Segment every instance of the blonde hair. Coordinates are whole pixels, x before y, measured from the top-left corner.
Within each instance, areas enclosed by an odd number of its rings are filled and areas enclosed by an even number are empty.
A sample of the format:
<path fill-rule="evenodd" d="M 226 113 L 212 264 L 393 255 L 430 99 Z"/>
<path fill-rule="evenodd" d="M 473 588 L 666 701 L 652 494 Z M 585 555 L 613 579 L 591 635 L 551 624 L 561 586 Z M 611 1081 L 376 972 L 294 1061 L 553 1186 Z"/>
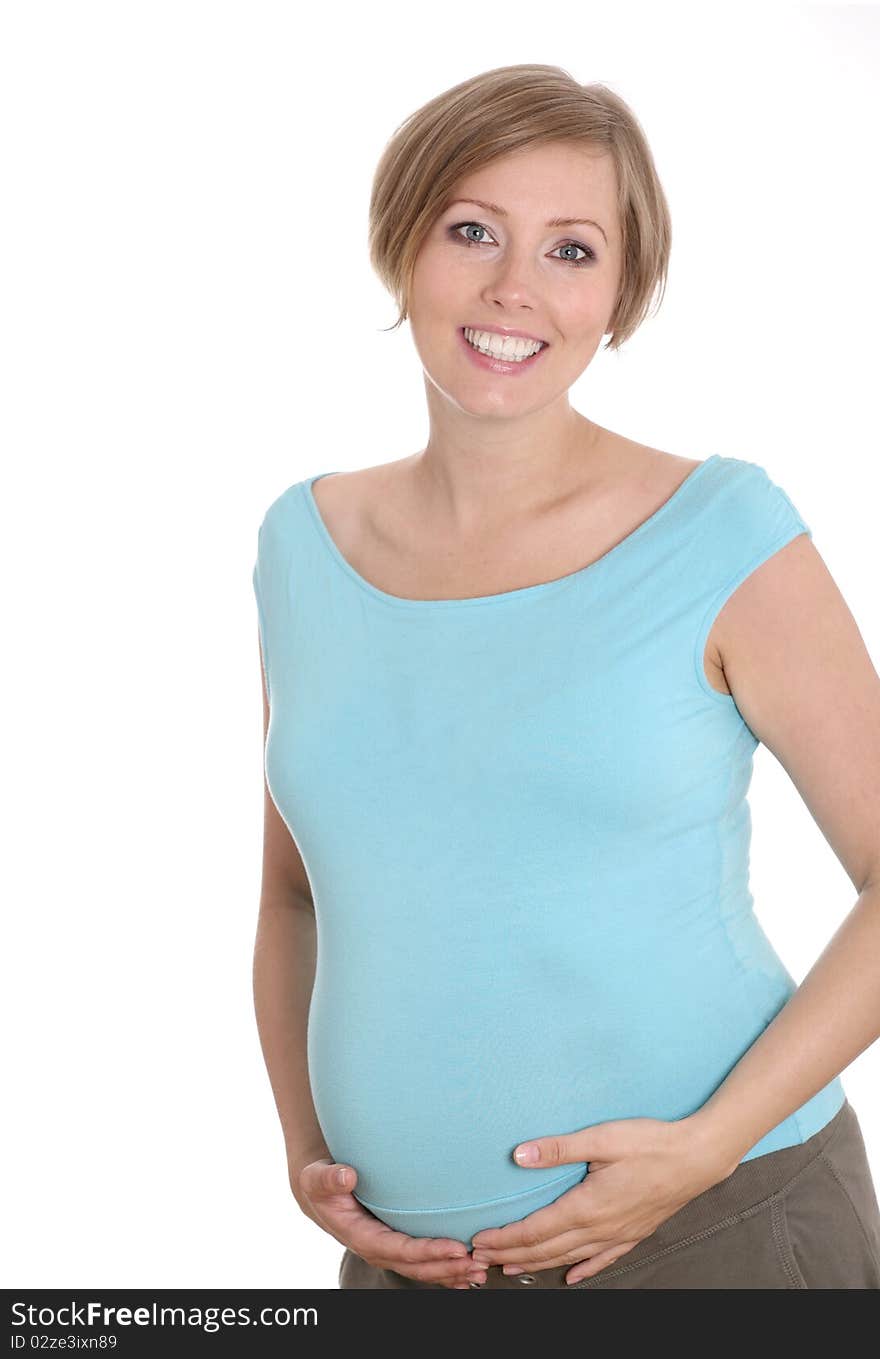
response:
<path fill-rule="evenodd" d="M 396 302 L 400 313 L 394 330 L 407 318 L 408 294 L 418 251 L 458 179 L 517 149 L 555 142 L 579 143 L 592 150 L 609 153 L 616 167 L 622 264 L 618 294 L 609 325 L 610 340 L 605 348 L 616 349 L 632 336 L 648 314 L 656 294 L 658 308 L 665 291 L 672 226 L 668 206 L 644 132 L 627 103 L 604 84 L 581 85 L 561 67 L 538 64 L 522 64 L 494 68 L 451 87 L 411 114 L 396 130 L 383 151 L 373 179 L 369 211 L 369 252 L 371 265 Z"/>

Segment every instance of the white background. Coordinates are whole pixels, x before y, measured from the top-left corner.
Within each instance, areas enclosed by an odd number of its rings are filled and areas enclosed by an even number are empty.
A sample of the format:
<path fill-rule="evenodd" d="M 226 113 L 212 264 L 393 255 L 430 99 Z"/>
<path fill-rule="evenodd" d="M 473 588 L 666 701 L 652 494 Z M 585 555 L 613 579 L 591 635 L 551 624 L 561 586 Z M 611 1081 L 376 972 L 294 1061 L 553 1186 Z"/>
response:
<path fill-rule="evenodd" d="M 282 1138 L 258 1042 L 250 987 L 262 840 L 262 722 L 256 612 L 251 583 L 258 522 L 271 499 L 302 476 L 398 459 L 423 447 L 428 432 L 421 373 L 408 328 L 381 334 L 397 313 L 368 266 L 366 235 L 370 182 L 383 145 L 406 115 L 442 90 L 487 68 L 523 61 L 559 64 L 581 82 L 602 81 L 625 97 L 646 130 L 673 213 L 673 252 L 665 303 L 618 355 L 597 355 L 571 395 L 577 409 L 618 432 L 694 459 L 718 453 L 760 462 L 800 508 L 876 659 L 880 654 L 877 528 L 877 174 L 880 11 L 874 6 L 398 5 L 338 6 L 152 0 L 148 3 L 6 3 L 0 35 L 2 156 L 3 532 L 5 603 L 4 1027 L 7 1041 L 4 1284 L 22 1287 L 335 1287 L 342 1247 L 302 1215 L 288 1193 Z M 856 899 L 852 886 L 781 766 L 763 746 L 754 757 L 752 888 L 760 920 L 799 982 Z M 843 1076 L 880 1184 L 880 1049 L 875 1044 Z"/>

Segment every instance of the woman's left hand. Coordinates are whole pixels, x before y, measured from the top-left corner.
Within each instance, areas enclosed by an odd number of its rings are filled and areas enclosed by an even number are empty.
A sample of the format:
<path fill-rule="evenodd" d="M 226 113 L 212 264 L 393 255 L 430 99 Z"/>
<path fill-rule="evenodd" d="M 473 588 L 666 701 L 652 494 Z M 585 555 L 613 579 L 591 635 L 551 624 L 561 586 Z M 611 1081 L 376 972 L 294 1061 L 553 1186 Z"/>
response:
<path fill-rule="evenodd" d="M 566 1135 L 538 1138 L 522 1144 L 514 1154 L 518 1164 L 535 1169 L 587 1161 L 588 1172 L 582 1180 L 551 1203 L 515 1223 L 478 1232 L 473 1238 L 473 1259 L 488 1265 L 511 1265 L 510 1273 L 574 1264 L 565 1281 L 568 1285 L 593 1276 L 631 1250 L 685 1204 L 732 1173 L 738 1163 L 725 1163 L 701 1126 L 692 1117 L 673 1122 L 644 1118 L 609 1121 Z M 527 1146 L 538 1148 L 538 1160 L 523 1160 L 518 1153 Z"/>

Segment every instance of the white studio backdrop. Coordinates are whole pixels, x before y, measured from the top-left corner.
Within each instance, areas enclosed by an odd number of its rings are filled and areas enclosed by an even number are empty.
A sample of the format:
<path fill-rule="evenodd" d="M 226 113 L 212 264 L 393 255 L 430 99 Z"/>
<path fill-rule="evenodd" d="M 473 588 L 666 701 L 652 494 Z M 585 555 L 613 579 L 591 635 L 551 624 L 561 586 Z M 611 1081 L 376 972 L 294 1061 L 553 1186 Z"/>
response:
<path fill-rule="evenodd" d="M 262 709 L 252 570 L 259 519 L 274 496 L 302 476 L 398 459 L 422 447 L 428 431 L 421 372 L 407 327 L 384 334 L 397 312 L 369 268 L 365 231 L 371 177 L 385 142 L 408 113 L 450 85 L 488 68 L 523 61 L 559 64 L 582 82 L 603 81 L 628 100 L 646 130 L 673 213 L 673 253 L 664 305 L 617 356 L 598 353 L 572 394 L 573 405 L 606 427 L 693 459 L 717 453 L 758 461 L 792 494 L 878 662 L 877 425 L 874 403 L 880 282 L 876 241 L 880 18 L 877 6 L 584 4 L 552 14 L 518 2 L 495 11 L 382 3 L 317 11 L 287 3 L 84 3 L 7 3 L 0 19 L 0 150 L 5 200 L 2 292 L 5 610 L 4 1020 L 6 1063 L 4 1283 L 20 1287 L 336 1287 L 341 1246 L 302 1215 L 288 1193 L 282 1138 L 258 1041 L 250 986 L 262 842 Z M 763 746 L 754 757 L 752 887 L 760 920 L 798 982 L 856 900 L 852 886 L 782 768 Z M 880 1050 L 874 1045 L 843 1074 L 880 1182 Z"/>

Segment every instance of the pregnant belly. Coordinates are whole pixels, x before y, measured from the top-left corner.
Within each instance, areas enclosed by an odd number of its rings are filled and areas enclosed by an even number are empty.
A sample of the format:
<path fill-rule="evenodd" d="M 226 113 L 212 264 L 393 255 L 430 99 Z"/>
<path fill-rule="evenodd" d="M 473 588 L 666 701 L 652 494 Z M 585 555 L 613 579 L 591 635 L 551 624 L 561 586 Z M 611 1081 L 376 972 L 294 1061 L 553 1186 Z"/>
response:
<path fill-rule="evenodd" d="M 519 1166 L 513 1159 L 514 1148 L 528 1138 L 583 1127 L 584 1119 L 572 1120 L 571 1082 L 560 1086 L 543 1061 L 526 1060 L 502 1034 L 463 1037 L 449 1024 L 428 1042 L 419 1025 L 410 1023 L 405 1032 L 390 1033 L 380 1022 L 346 1025 L 328 1014 L 326 1023 L 313 1003 L 309 1026 L 309 1071 L 316 1111 L 333 1160 L 353 1166 L 359 1175 L 354 1195 L 380 1221 L 413 1237 L 450 1237 L 471 1246 L 471 1237 L 482 1229 L 506 1225 L 548 1205 L 587 1175 L 585 1161 L 537 1170 Z"/>
<path fill-rule="evenodd" d="M 474 1233 L 529 1217 L 589 1176 L 587 1161 L 540 1168 L 521 1167 L 513 1159 L 513 1150 L 525 1140 L 566 1134 L 612 1120 L 641 1117 L 675 1120 L 689 1115 L 708 1099 L 783 1002 L 788 981 L 746 976 L 728 946 L 702 953 L 696 966 L 685 953 L 633 957 L 614 956 L 608 944 L 589 952 L 552 945 L 542 956 L 536 939 L 521 968 L 492 972 L 491 956 L 437 949 L 442 968 L 374 944 L 359 948 L 325 947 L 313 990 L 308 1029 L 309 1075 L 316 1112 L 332 1157 L 358 1171 L 355 1196 L 380 1221 L 411 1236 L 450 1237 L 470 1245 Z"/>

